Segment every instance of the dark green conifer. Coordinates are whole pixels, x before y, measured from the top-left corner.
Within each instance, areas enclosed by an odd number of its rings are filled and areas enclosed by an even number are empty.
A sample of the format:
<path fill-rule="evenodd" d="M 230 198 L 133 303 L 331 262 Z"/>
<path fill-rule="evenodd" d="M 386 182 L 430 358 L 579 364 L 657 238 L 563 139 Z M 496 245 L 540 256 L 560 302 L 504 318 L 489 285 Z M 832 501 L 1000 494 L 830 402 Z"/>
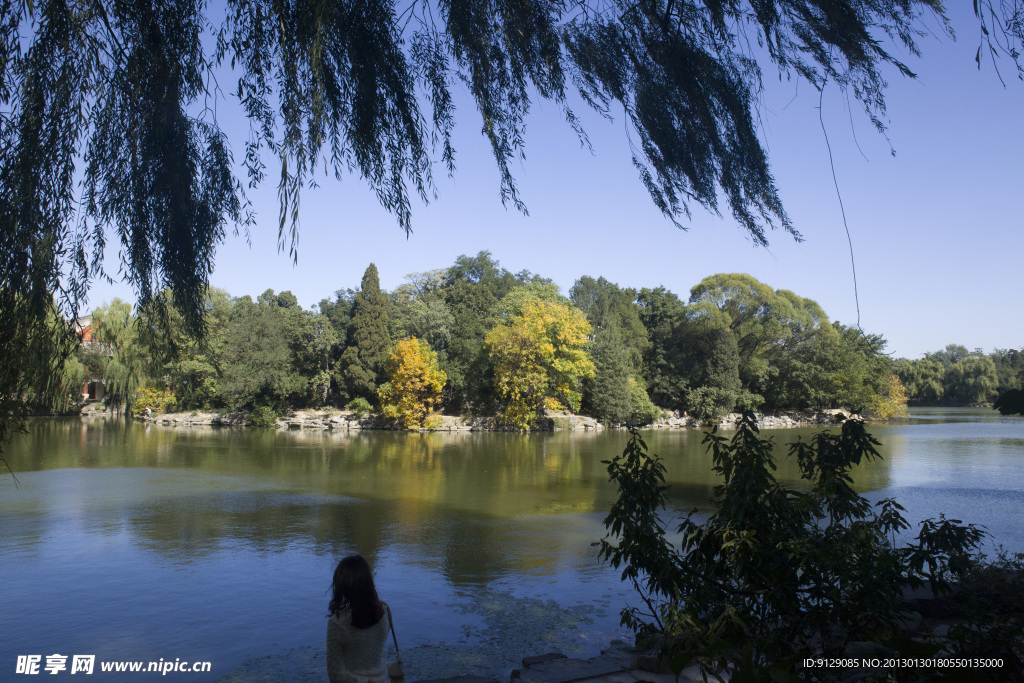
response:
<path fill-rule="evenodd" d="M 630 415 L 629 378 L 632 373 L 631 350 L 624 345 L 622 332 L 614 316 L 609 316 L 607 323 L 595 336 L 591 349 L 591 357 L 596 369 L 595 377 L 584 384 L 584 412 L 605 421 L 616 423 L 625 421 Z"/>
<path fill-rule="evenodd" d="M 371 263 L 363 275 L 360 290 L 355 299 L 352 318 L 348 331 L 348 345 L 342 356 L 343 374 L 350 398 L 363 397 L 376 403 L 376 389 L 383 380 L 384 368 L 390 348 L 390 338 L 388 327 L 387 302 L 380 288 L 378 272 L 375 264 Z"/>
<path fill-rule="evenodd" d="M 493 378 L 489 355 L 484 345 L 486 335 L 496 322 L 496 300 L 491 289 L 485 285 L 459 278 L 445 290 L 445 302 L 453 317 L 452 332 L 447 358 L 441 364 L 448 378 L 444 399 L 449 410 L 460 413 L 471 407 L 477 409 L 493 399 Z"/>

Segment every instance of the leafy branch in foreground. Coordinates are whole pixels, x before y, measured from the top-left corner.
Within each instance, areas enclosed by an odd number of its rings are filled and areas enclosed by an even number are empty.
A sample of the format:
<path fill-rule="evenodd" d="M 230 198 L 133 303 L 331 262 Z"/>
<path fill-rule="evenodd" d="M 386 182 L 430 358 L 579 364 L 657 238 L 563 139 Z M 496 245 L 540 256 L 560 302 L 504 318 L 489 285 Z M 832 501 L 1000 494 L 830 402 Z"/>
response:
<path fill-rule="evenodd" d="M 858 420 L 846 420 L 840 433 L 823 432 L 789 446 L 790 456 L 797 459 L 806 490 L 789 489 L 775 480 L 774 440 L 760 436 L 753 413 L 747 413 L 731 440 L 712 431 L 704 438 L 723 483 L 715 488 L 713 510 L 702 523 L 694 510 L 677 526 L 678 543 L 669 539 L 662 515 L 665 509 L 665 467 L 634 430 L 622 455 L 608 462 L 609 478 L 619 486 L 619 495 L 604 523 L 609 533 L 599 543 L 601 556 L 633 583 L 649 609 L 624 608 L 621 623 L 635 631 L 640 642 L 659 646 L 661 657 L 676 674 L 696 660 L 705 675 L 734 680 L 791 679 L 805 657 L 843 657 L 852 643 L 868 641 L 906 656 L 934 656 L 940 645 L 913 641 L 899 633 L 905 613 L 904 590 L 928 586 L 935 595 L 947 595 L 976 564 L 971 557 L 987 532 L 974 525 L 942 517 L 923 522 L 916 540 L 898 548 L 894 537 L 909 527 L 896 500 L 887 498 L 873 505 L 854 491 L 851 471 L 860 463 L 879 458 L 876 441 Z"/>

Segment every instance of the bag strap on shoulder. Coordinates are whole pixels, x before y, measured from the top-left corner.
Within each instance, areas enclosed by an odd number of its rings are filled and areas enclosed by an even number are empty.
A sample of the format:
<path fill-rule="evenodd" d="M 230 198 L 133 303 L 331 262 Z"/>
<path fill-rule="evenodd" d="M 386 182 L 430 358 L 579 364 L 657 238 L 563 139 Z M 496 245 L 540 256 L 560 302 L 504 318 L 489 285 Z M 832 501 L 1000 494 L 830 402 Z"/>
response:
<path fill-rule="evenodd" d="M 395 633 L 394 625 L 392 616 L 390 608 L 387 603 L 383 603 L 387 612 L 389 620 L 389 624 L 390 628 L 392 634 L 396 652 L 396 656 L 399 661 L 401 661 L 400 650 L 397 641 L 397 637 Z"/>

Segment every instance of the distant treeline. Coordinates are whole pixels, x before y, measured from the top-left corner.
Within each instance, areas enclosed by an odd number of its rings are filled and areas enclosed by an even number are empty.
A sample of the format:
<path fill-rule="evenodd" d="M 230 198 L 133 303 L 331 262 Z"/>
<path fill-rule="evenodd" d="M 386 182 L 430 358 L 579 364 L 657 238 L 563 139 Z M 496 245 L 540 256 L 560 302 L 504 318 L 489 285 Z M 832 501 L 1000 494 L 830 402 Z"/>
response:
<path fill-rule="evenodd" d="M 816 302 L 785 290 L 775 290 L 746 274 L 714 274 L 691 288 L 687 301 L 663 287 L 633 291 L 600 278 L 580 277 L 565 298 L 551 280 L 526 271 L 511 273 L 485 252 L 460 257 L 448 268 L 409 275 L 406 283 L 389 292 L 381 291 L 375 265 L 368 266 L 359 290 L 344 289 L 307 312 L 291 293 L 268 290 L 254 300 L 211 288 L 207 301 L 207 334 L 200 340 L 189 337 L 167 294 L 137 311 L 117 299 L 92 313 L 93 344 L 83 344 L 68 375 L 104 377 L 108 400 L 132 408 L 140 396 L 185 410 L 245 408 L 276 412 L 292 407 L 387 405 L 395 417 L 413 415 L 410 406 L 417 405 L 415 424 L 431 413 L 503 415 L 513 425 L 528 426 L 541 409 L 569 409 L 612 422 L 653 420 L 664 409 L 710 418 L 737 409 L 885 409 L 885 401 L 903 402 L 898 375 L 912 400 L 977 402 L 991 399 L 1001 389 L 1021 386 L 1022 365 L 1018 351 L 1000 351 L 986 355 L 951 346 L 920 361 L 892 360 L 884 354 L 885 338 L 831 321 Z"/>
<path fill-rule="evenodd" d="M 1024 384 L 1024 350 L 996 349 L 986 355 L 980 348 L 972 351 L 961 345 L 949 344 L 942 350 L 925 354 L 925 358 L 913 360 L 899 359 L 893 363 L 893 372 L 903 381 L 909 401 L 922 405 L 976 405 L 989 403 L 1010 389 L 1021 389 Z"/>

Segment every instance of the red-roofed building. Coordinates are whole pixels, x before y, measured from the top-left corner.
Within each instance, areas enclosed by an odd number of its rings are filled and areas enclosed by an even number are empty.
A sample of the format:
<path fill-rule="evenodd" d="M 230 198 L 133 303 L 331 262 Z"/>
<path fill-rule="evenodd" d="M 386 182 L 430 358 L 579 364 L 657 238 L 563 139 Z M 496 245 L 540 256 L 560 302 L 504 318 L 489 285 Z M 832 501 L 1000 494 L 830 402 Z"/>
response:
<path fill-rule="evenodd" d="M 85 349 L 95 350 L 108 356 L 112 356 L 109 346 L 100 342 L 95 339 L 93 324 L 91 315 L 87 315 L 76 318 L 75 323 L 75 329 L 80 341 L 80 345 Z M 101 401 L 105 396 L 105 379 L 97 374 L 92 374 L 83 385 L 82 394 L 83 401 Z"/>

